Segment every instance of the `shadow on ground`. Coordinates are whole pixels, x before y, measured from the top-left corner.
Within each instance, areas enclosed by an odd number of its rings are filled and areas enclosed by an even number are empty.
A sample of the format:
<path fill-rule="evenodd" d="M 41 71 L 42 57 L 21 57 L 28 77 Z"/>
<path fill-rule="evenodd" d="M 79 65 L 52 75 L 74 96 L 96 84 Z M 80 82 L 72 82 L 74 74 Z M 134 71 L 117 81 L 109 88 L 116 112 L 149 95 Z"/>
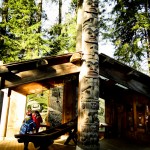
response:
<path fill-rule="evenodd" d="M 100 140 L 100 145 L 99 150 L 150 150 L 150 144 L 144 144 L 134 143 L 129 140 L 119 139 L 120 138 L 105 139 L 105 138 Z M 64 142 L 66 141 L 60 140 L 56 140 L 54 144 L 49 147 L 49 150 L 76 150 L 76 145 L 75 147 L 74 143 L 70 143 L 70 145 L 64 145 Z"/>
<path fill-rule="evenodd" d="M 125 140 L 117 138 L 115 139 L 113 138 L 107 139 L 103 138 L 105 139 L 100 139 L 100 145 L 99 150 L 150 150 L 150 144 L 145 144 L 133 143 L 129 140 Z M 55 140 L 53 144 L 49 146 L 49 150 L 77 150 L 75 145 L 73 141 L 70 141 L 69 145 L 64 145 L 64 143 L 66 139 L 60 139 L 62 138 Z M 23 150 L 23 143 L 18 143 L 16 139 L 11 139 L 13 140 L 8 140 L 0 141 L 0 150 Z M 29 143 L 29 150 L 38 150 L 34 147 L 33 143 Z"/>
<path fill-rule="evenodd" d="M 100 150 L 150 150 L 150 144 L 144 144 L 134 143 L 129 140 L 127 140 L 116 138 L 118 139 L 104 139 L 100 140 Z"/>

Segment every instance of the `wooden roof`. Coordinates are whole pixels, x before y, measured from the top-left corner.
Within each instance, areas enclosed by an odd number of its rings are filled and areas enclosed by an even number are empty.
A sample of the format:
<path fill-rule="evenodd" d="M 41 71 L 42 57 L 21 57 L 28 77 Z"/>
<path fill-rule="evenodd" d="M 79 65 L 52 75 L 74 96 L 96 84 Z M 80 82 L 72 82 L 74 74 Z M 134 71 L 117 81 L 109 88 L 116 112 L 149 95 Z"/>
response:
<path fill-rule="evenodd" d="M 12 88 L 20 86 L 16 89 L 21 89 L 21 88 L 27 91 L 28 91 L 32 88 L 32 91 L 38 91 L 38 86 L 41 89 L 42 84 L 47 84 L 41 81 L 43 81 L 53 79 L 53 78 L 76 74 L 77 75 L 78 75 L 80 71 L 81 57 L 82 54 L 79 52 L 75 52 L 77 53 L 70 53 L 62 55 L 55 56 L 49 57 L 45 57 L 38 59 L 31 60 L 17 63 L 5 64 L 1 66 L 0 67 L 0 89 L 7 88 Z M 100 79 L 107 81 L 105 82 L 110 82 L 110 81 L 115 85 L 117 83 L 125 88 L 127 88 L 135 91 L 145 95 L 145 96 L 150 97 L 150 77 L 140 72 L 121 63 L 106 55 L 101 53 L 99 55 Z M 23 93 L 27 94 L 29 93 L 25 92 Z"/>

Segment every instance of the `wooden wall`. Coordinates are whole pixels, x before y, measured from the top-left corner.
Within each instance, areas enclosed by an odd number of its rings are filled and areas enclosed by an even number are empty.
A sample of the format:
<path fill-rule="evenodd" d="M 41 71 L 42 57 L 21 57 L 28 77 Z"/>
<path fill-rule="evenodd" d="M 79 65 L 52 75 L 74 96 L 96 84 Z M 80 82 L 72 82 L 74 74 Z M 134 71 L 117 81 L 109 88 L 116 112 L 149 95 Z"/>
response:
<path fill-rule="evenodd" d="M 113 96 L 107 97 L 106 102 L 106 122 L 108 125 L 106 128 L 106 137 L 125 137 L 134 140 L 142 142 L 147 142 L 147 138 L 149 137 L 150 139 L 150 100 L 146 97 L 141 94 L 137 93 L 133 91 L 127 91 L 129 92 L 124 92 L 123 91 L 122 96 L 117 96 L 115 93 Z"/>
<path fill-rule="evenodd" d="M 75 81 L 70 81 L 65 83 L 64 84 L 64 93 L 63 108 L 63 122 L 66 122 L 76 117 L 77 107 L 77 102 L 78 98 L 77 93 L 77 82 Z"/>

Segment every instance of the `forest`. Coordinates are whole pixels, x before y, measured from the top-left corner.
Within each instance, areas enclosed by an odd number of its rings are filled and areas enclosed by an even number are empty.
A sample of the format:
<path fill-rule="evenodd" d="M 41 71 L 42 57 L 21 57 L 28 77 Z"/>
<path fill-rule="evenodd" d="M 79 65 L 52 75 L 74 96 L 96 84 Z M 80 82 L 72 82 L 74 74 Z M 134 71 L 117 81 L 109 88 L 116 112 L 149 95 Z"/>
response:
<path fill-rule="evenodd" d="M 78 12 L 82 7 L 83 0 L 0 0 L 0 60 L 4 63 L 18 62 L 42 57 L 47 56 L 57 55 L 65 53 L 70 52 L 80 51 L 82 49 L 77 49 L 77 37 L 81 31 L 78 30 L 79 19 Z M 103 43 L 106 46 L 109 41 L 114 46 L 114 50 L 113 57 L 117 60 L 122 62 L 144 73 L 143 66 L 144 61 L 144 66 L 148 66 L 150 58 L 150 2 L 147 0 L 99 0 L 99 22 L 98 26 L 99 32 L 99 43 Z M 55 16 L 56 14 L 56 19 L 49 20 Z M 147 68 L 146 73 L 150 70 Z M 99 45 L 99 52 L 101 47 Z"/>

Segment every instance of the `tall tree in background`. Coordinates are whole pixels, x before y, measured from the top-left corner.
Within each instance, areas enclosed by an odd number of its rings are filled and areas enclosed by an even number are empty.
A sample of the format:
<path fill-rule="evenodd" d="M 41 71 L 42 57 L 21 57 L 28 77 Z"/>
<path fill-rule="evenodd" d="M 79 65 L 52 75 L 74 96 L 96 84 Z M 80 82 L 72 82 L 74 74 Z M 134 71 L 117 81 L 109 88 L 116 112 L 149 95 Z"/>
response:
<path fill-rule="evenodd" d="M 82 21 L 83 11 L 83 7 L 82 3 L 83 5 L 83 0 L 78 0 L 77 5 L 77 25 L 76 30 L 77 28 L 76 42 L 76 51 L 81 51 L 82 49 L 82 23 L 83 19 Z"/>
<path fill-rule="evenodd" d="M 2 56 L 5 55 L 5 51 L 3 50 L 4 46 L 4 37 L 6 34 L 6 26 L 8 15 L 8 0 L 4 0 L 2 4 L 2 8 L 0 9 L 1 11 L 0 10 L 1 14 L 1 19 L 0 34 L 0 44 L 1 48 L 0 49 L 0 53 Z"/>
<path fill-rule="evenodd" d="M 37 22 L 36 20 L 37 23 L 40 22 L 40 25 L 38 29 L 38 33 L 42 32 L 41 31 L 41 27 L 42 23 L 41 25 L 42 17 L 42 12 L 43 0 L 39 0 L 37 4 L 38 9 L 37 10 Z"/>
<path fill-rule="evenodd" d="M 113 19 L 113 23 L 111 24 L 109 30 L 106 26 L 107 31 L 111 31 L 104 35 L 107 39 L 109 37 L 114 45 L 116 49 L 114 55 L 116 59 L 131 66 L 132 67 L 136 68 L 140 67 L 140 62 L 145 54 L 148 54 L 147 56 L 149 57 L 149 55 L 150 46 L 149 48 L 150 38 L 150 8 L 149 1 L 147 0 L 114 0 L 114 5 L 112 13 L 112 18 L 107 18 L 110 19 L 108 20 Z M 104 0 L 107 4 L 113 2 L 108 0 Z"/>
<path fill-rule="evenodd" d="M 3 13 L 4 9 L 8 10 L 7 17 L 7 21 L 2 21 L 0 25 L 1 28 L 6 27 L 5 34 L 0 35 L 4 40 L 3 46 L 0 50 L 4 52 L 0 54 L 0 59 L 1 59 L 5 62 L 19 61 L 24 60 L 31 59 L 39 57 L 39 53 L 44 49 L 43 46 L 43 41 L 41 38 L 41 34 L 40 30 L 41 20 L 40 22 L 41 16 L 41 12 L 40 8 L 37 7 L 34 0 L 29 0 L 31 1 L 25 0 L 19 0 L 21 1 L 13 0 L 9 0 L 6 6 L 4 1 L 2 5 L 7 7 L 5 8 L 6 7 L 1 8 Z M 39 14 L 36 12 L 40 12 Z"/>
<path fill-rule="evenodd" d="M 34 0 L 19 0 L 21 1 L 13 0 L 5 0 L 1 9 L 1 16 L 3 16 L 3 21 L 0 22 L 0 27 L 1 31 L 0 38 L 1 45 L 0 50 L 1 51 L 0 56 L 0 60 L 3 60 L 4 63 L 21 61 L 25 60 L 32 59 L 39 57 L 46 56 L 61 54 L 67 52 L 74 52 L 76 43 L 76 12 L 77 0 L 72 0 L 70 5 L 69 12 L 65 15 L 65 19 L 63 18 L 62 13 L 62 9 L 63 5 L 62 0 L 58 1 L 59 6 L 57 10 L 58 10 L 58 22 L 51 26 L 48 30 L 43 27 L 43 24 L 47 17 L 44 11 L 43 4 L 43 0 L 36 1 Z"/>
<path fill-rule="evenodd" d="M 75 51 L 76 41 L 76 12 L 75 14 L 77 7 L 76 6 L 77 1 L 76 0 L 72 0 L 71 3 L 69 10 L 70 10 L 69 12 L 65 14 L 65 21 L 61 21 L 63 20 L 62 9 L 63 5 L 62 4 L 62 0 L 57 1 L 55 0 L 51 1 L 54 2 L 57 4 L 58 4 L 58 22 L 56 23 L 49 29 L 48 34 L 49 43 L 50 51 L 44 55 L 54 55 L 61 54 L 67 52 L 73 52 Z"/>

